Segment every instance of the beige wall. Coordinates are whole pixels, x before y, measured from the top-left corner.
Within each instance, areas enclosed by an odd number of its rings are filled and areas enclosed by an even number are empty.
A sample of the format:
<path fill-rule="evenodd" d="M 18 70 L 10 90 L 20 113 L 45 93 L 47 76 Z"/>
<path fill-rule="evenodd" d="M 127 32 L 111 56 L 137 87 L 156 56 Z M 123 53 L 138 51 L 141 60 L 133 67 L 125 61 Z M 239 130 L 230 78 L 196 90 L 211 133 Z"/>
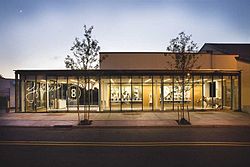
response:
<path fill-rule="evenodd" d="M 167 69 L 169 68 L 167 62 L 167 61 L 172 60 L 170 59 L 162 53 L 114 53 L 102 54 L 101 52 L 101 57 L 103 56 L 107 56 L 103 62 L 101 64 L 101 69 Z M 235 55 L 222 55 L 200 54 L 200 58 L 198 60 L 196 64 L 196 66 L 201 66 L 201 69 L 237 69 L 237 62 L 235 59 Z"/>
<path fill-rule="evenodd" d="M 234 58 L 238 56 L 236 55 L 212 55 L 212 68 L 217 69 L 237 69 L 237 60 Z"/>
<path fill-rule="evenodd" d="M 241 82 L 241 96 L 242 110 L 248 112 L 250 112 L 250 65 L 249 63 L 241 62 L 239 61 L 237 65 L 238 65 L 238 69 L 243 71 L 242 72 L 241 77 L 242 77 Z"/>
<path fill-rule="evenodd" d="M 101 69 L 162 69 L 165 67 L 166 69 L 166 57 L 161 54 L 108 54 L 108 56 L 101 64 Z"/>

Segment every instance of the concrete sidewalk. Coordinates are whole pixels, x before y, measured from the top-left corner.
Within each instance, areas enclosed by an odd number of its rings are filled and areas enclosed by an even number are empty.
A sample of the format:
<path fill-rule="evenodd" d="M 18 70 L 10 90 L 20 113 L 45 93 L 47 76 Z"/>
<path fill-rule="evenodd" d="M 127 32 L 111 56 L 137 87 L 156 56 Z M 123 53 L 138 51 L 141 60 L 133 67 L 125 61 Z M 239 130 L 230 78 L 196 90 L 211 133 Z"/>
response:
<path fill-rule="evenodd" d="M 180 127 L 176 121 L 178 116 L 177 112 L 127 112 L 125 113 L 90 113 L 90 119 L 93 120 L 92 125 L 85 125 L 77 126 L 77 113 L 4 113 L 0 114 L 0 126 L 27 127 L 52 127 L 56 126 L 63 127 L 71 126 L 78 127 Z M 228 126 L 245 126 L 250 127 L 250 114 L 246 113 L 239 112 L 225 111 L 204 111 L 202 112 L 190 112 L 191 125 L 184 125 L 191 127 L 205 127 Z"/>

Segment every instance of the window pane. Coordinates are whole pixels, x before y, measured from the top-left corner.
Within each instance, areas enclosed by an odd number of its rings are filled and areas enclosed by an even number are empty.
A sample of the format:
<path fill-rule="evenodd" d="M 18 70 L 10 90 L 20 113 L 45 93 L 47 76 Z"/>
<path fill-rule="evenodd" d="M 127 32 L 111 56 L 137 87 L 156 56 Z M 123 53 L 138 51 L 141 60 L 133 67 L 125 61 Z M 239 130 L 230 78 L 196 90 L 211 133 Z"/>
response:
<path fill-rule="evenodd" d="M 144 76 L 143 79 L 143 110 L 146 111 L 152 111 L 153 100 L 152 97 L 152 77 L 150 76 Z"/>
<path fill-rule="evenodd" d="M 153 79 L 153 107 L 154 111 L 160 111 L 161 109 L 161 105 L 160 101 L 161 97 L 161 78 L 158 76 L 154 76 Z"/>
<path fill-rule="evenodd" d="M 46 97 L 47 99 L 46 94 L 47 96 L 46 89 L 46 82 L 45 78 L 46 80 L 45 76 L 37 76 L 36 91 L 37 89 L 36 93 L 37 93 L 36 97 L 36 101 L 37 111 L 40 112 L 46 112 Z"/>
<path fill-rule="evenodd" d="M 82 96 L 81 91 L 78 85 L 78 78 L 74 76 L 70 76 L 68 79 L 68 88 L 67 92 L 68 98 L 68 111 L 77 111 L 78 109 L 78 102 L 80 97 Z M 82 110 L 81 108 L 80 110 Z"/>
<path fill-rule="evenodd" d="M 142 78 L 138 76 L 133 76 L 132 79 L 132 102 L 131 100 L 132 104 L 132 110 L 135 111 L 142 111 Z"/>
<path fill-rule="evenodd" d="M 164 110 L 173 110 L 173 86 L 172 77 L 170 76 L 164 76 L 163 81 L 164 85 L 163 83 L 163 92 L 164 106 Z"/>
<path fill-rule="evenodd" d="M 231 89 L 231 76 L 224 76 L 223 79 L 223 106 L 224 104 L 223 108 L 226 109 L 231 109 L 231 92 L 232 94 Z"/>
<path fill-rule="evenodd" d="M 234 76 L 232 77 L 233 91 L 233 108 L 232 106 L 233 110 L 238 110 L 239 109 L 238 106 L 239 105 L 238 102 L 239 104 L 238 100 L 239 96 L 239 94 L 238 90 L 239 92 L 238 88 L 239 84 L 238 86 L 238 76 Z"/>
<path fill-rule="evenodd" d="M 121 80 L 122 78 L 121 89 L 121 97 L 122 107 L 122 111 L 131 111 L 131 97 L 132 99 L 131 94 L 131 77 L 122 77 Z"/>
<path fill-rule="evenodd" d="M 121 88 L 120 77 L 113 77 L 110 79 L 111 89 L 111 93 L 110 91 L 111 99 L 110 98 L 111 105 L 111 110 L 114 111 L 121 111 Z"/>
<path fill-rule="evenodd" d="M 197 110 L 201 110 L 202 108 L 202 77 L 200 76 L 194 76 L 194 109 Z"/>
<path fill-rule="evenodd" d="M 26 103 L 25 104 L 26 108 L 26 112 L 34 112 L 35 110 L 35 105 L 36 89 L 35 80 L 35 76 L 26 76 L 25 87 L 25 99 Z"/>
<path fill-rule="evenodd" d="M 110 85 L 111 80 L 108 77 L 104 78 L 106 77 L 102 77 L 101 80 L 101 96 L 100 111 L 110 111 Z"/>
<path fill-rule="evenodd" d="M 68 89 L 67 81 L 67 77 L 58 77 L 57 84 L 57 104 L 58 110 L 65 111 L 67 111 L 67 87 Z"/>

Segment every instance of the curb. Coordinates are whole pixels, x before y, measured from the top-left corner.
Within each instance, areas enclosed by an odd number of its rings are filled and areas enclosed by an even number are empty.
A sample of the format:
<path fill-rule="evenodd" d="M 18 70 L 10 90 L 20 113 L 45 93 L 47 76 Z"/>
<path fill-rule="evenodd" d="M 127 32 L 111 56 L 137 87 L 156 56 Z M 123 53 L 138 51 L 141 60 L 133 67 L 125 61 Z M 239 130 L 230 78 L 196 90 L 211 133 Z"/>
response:
<path fill-rule="evenodd" d="M 4 125 L 0 125 L 0 128 L 62 128 L 83 129 L 98 128 L 102 129 L 117 128 L 231 128 L 250 128 L 250 125 L 180 125 L 172 126 L 174 125 L 168 126 L 126 126 L 116 125 L 108 126 L 110 125 L 105 126 L 87 125 L 60 125 L 42 126 L 28 126 Z"/>

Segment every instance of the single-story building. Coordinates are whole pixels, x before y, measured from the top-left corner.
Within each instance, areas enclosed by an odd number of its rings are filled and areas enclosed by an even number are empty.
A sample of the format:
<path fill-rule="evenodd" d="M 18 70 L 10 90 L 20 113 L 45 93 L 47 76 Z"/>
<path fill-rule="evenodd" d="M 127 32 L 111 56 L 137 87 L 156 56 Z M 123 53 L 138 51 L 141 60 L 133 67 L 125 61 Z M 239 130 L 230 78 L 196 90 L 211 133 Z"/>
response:
<path fill-rule="evenodd" d="M 184 72 L 180 70 L 172 70 L 167 68 L 168 55 L 174 53 L 162 52 L 100 52 L 100 57 L 107 57 L 100 65 L 100 69 L 96 70 L 15 70 L 16 88 L 16 112 L 73 112 L 87 110 L 94 112 L 114 112 L 137 111 L 170 111 L 177 110 L 183 103 L 185 108 L 192 111 L 209 110 L 220 110 L 249 111 L 250 102 L 249 97 L 250 82 L 249 78 L 250 72 L 249 60 L 250 52 L 250 44 L 205 44 L 197 54 L 199 58 L 196 64 L 202 68 L 194 68 Z M 235 48 L 230 50 L 226 48 Z M 182 85 L 184 80 L 185 86 Z"/>

